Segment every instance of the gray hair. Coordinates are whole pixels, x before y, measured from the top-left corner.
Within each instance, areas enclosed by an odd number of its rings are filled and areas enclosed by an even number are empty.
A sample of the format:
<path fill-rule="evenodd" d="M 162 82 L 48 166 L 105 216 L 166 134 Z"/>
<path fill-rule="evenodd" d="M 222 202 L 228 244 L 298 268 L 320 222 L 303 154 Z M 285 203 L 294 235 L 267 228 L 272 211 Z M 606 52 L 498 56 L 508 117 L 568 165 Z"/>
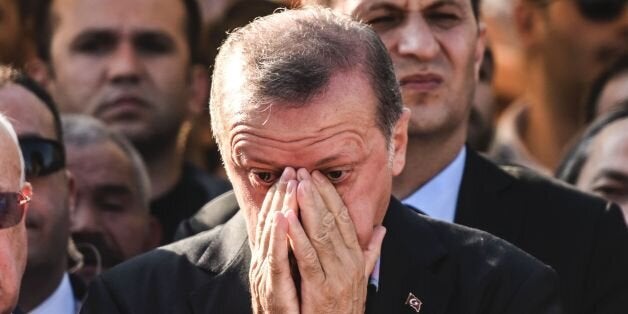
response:
<path fill-rule="evenodd" d="M 79 147 L 85 147 L 110 141 L 119 147 L 125 154 L 131 162 L 135 173 L 136 182 L 138 185 L 142 203 L 148 208 L 150 197 L 150 183 L 146 167 L 142 159 L 137 151 L 126 138 L 117 132 L 109 128 L 102 122 L 90 116 L 75 114 L 64 114 L 62 117 L 62 124 L 64 137 L 64 141 L 67 146 L 73 145 Z"/>
<path fill-rule="evenodd" d="M 16 146 L 19 158 L 20 166 L 20 187 L 23 187 L 25 183 L 25 165 L 21 150 L 19 144 L 18 138 L 16 133 L 11 123 L 6 116 L 0 113 L 0 125 L 9 135 L 11 139 L 12 139 Z"/>
<path fill-rule="evenodd" d="M 401 114 L 403 108 L 399 88 L 390 58 L 384 45 L 374 31 L 366 25 L 331 10 L 318 7 L 307 7 L 299 9 L 283 11 L 257 19 L 246 26 L 231 33 L 219 51 L 213 73 L 210 106 L 213 134 L 221 148 L 221 135 L 224 130 L 221 108 L 229 105 L 228 97 L 239 97 L 246 103 L 258 108 L 274 102 L 300 105 L 323 92 L 332 76 L 337 73 L 358 70 L 365 74 L 377 97 L 376 123 L 389 143 L 393 129 Z M 227 89 L 227 84 L 233 84 L 230 80 L 235 74 L 245 81 L 243 90 L 235 95 Z M 234 70 L 234 64 L 241 66 Z"/>

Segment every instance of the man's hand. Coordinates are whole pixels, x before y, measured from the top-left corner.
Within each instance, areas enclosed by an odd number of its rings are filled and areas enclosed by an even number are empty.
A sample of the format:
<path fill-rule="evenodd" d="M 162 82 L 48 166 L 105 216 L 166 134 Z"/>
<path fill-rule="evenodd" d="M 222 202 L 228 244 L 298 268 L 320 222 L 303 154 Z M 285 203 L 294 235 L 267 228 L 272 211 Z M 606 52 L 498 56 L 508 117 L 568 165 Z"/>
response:
<path fill-rule="evenodd" d="M 252 259 L 249 274 L 250 288 L 254 313 L 299 313 L 299 299 L 295 283 L 291 275 L 288 257 L 288 246 L 287 242 L 288 222 L 283 213 L 287 211 L 293 212 L 297 210 L 296 190 L 297 185 L 295 169 L 286 168 L 280 179 L 268 192 L 258 215 L 254 246 L 252 250 Z"/>
<path fill-rule="evenodd" d="M 367 248 L 363 250 L 360 246 L 355 229 L 347 208 L 333 185 L 319 171 L 314 171 L 311 176 L 305 169 L 298 169 L 298 181 L 297 198 L 302 224 L 297 217 L 296 211 L 290 210 L 285 214 L 289 224 L 288 232 L 291 246 L 295 256 L 301 278 L 300 309 L 301 313 L 364 313 L 368 278 L 379 256 L 382 242 L 385 234 L 385 228 L 381 226 L 375 228 Z M 282 269 L 288 268 L 287 261 L 281 265 Z M 288 252 L 278 252 L 284 257 Z M 286 239 L 282 236 L 278 240 Z"/>

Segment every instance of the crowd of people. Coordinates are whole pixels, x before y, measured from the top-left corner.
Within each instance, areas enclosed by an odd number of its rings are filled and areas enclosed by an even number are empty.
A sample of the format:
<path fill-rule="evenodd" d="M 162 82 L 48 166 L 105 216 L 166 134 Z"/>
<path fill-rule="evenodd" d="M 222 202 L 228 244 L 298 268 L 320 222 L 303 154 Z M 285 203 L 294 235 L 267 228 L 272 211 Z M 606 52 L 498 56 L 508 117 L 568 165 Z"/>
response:
<path fill-rule="evenodd" d="M 621 313 L 628 312 L 628 65 L 628 0 L 83 0 L 0 0 L 0 227 L 0 314 L 143 313 Z"/>

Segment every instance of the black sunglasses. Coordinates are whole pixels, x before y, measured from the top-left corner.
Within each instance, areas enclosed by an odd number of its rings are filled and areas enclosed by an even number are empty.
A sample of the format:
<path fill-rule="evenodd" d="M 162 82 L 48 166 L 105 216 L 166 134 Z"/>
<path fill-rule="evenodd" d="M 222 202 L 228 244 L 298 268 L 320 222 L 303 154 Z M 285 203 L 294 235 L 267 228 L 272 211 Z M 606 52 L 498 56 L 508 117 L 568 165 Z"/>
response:
<path fill-rule="evenodd" d="M 601 22 L 613 20 L 622 15 L 627 6 L 628 1 L 624 0 L 576 0 L 577 5 L 581 14 L 585 17 L 593 21 L 597 21 Z"/>
<path fill-rule="evenodd" d="M 10 228 L 18 224 L 22 220 L 26 206 L 25 206 L 30 200 L 30 198 L 20 193 L 12 192 L 2 192 L 0 195 L 0 229 Z"/>
<path fill-rule="evenodd" d="M 25 174 L 27 178 L 41 177 L 57 171 L 65 167 L 65 155 L 63 146 L 58 142 L 53 140 L 36 137 L 22 137 L 18 139 L 25 163 Z"/>

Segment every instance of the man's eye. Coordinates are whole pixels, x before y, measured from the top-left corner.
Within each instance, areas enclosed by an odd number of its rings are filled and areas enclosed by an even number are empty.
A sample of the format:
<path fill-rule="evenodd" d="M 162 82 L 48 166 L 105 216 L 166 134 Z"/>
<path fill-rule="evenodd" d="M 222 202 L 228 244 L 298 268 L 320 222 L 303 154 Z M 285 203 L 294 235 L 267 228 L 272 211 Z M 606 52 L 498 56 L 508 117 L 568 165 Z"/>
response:
<path fill-rule="evenodd" d="M 259 181 L 266 184 L 272 184 L 277 179 L 277 175 L 271 172 L 254 172 L 254 175 L 258 181 Z"/>
<path fill-rule="evenodd" d="M 458 15 L 450 13 L 446 13 L 436 12 L 428 15 L 427 14 L 427 19 L 431 21 L 433 23 L 440 25 L 444 27 L 450 27 L 455 25 L 460 19 Z"/>
<path fill-rule="evenodd" d="M 345 179 L 348 173 L 348 171 L 342 170 L 331 170 L 333 171 L 329 171 L 325 172 L 325 174 L 329 180 L 333 183 L 338 183 Z"/>
<path fill-rule="evenodd" d="M 394 27 L 402 22 L 403 18 L 402 14 L 387 14 L 383 15 L 375 16 L 364 21 L 370 25 L 376 30 L 385 30 Z"/>

